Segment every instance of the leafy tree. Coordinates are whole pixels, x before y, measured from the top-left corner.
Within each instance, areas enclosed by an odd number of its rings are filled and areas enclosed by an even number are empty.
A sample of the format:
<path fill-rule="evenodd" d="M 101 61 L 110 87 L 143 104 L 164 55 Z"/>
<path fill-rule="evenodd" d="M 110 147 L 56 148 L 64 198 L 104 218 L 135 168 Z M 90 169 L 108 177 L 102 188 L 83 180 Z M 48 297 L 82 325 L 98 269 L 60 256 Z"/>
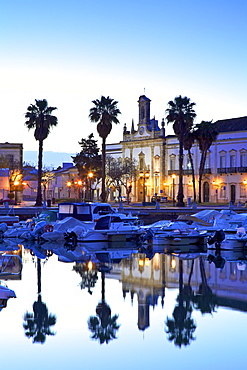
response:
<path fill-rule="evenodd" d="M 73 271 L 74 271 L 80 275 L 82 280 L 81 279 L 80 285 L 81 289 L 83 289 L 87 288 L 89 294 L 92 294 L 92 292 L 91 288 L 95 287 L 95 285 L 98 279 L 96 267 L 95 269 L 94 265 L 92 269 L 90 269 L 88 268 L 88 264 L 86 263 L 80 262 L 76 262 L 76 263 L 73 267 Z"/>
<path fill-rule="evenodd" d="M 25 124 L 28 129 L 34 129 L 34 135 L 35 139 L 39 142 L 38 165 L 38 181 L 37 196 L 35 206 L 42 206 L 42 190 L 41 186 L 42 180 L 42 168 L 43 146 L 43 142 L 48 136 L 50 132 L 51 127 L 56 126 L 58 122 L 56 116 L 52 115 L 53 111 L 58 108 L 53 107 L 49 107 L 47 100 L 43 99 L 44 100 L 38 100 L 34 99 L 36 104 L 32 104 L 28 106 L 27 111 L 25 115 L 26 120 Z"/>
<path fill-rule="evenodd" d="M 52 181 L 55 177 L 54 172 L 47 167 L 44 167 L 42 173 L 42 178 L 43 194 L 43 199 L 46 200 L 46 192 L 49 185 L 49 182 Z"/>
<path fill-rule="evenodd" d="M 10 192 L 13 196 L 14 198 L 14 192 L 17 197 L 17 192 L 20 192 L 22 189 L 22 176 L 23 178 L 22 171 L 23 173 L 22 167 L 22 163 L 19 161 L 9 157 L 9 156 L 0 155 L 0 168 L 9 170 L 9 182 Z M 10 193 L 9 196 L 10 198 Z"/>
<path fill-rule="evenodd" d="M 178 199 L 177 206 L 184 206 L 184 202 L 183 200 L 184 196 L 183 191 L 183 159 L 184 137 L 185 135 L 192 127 L 194 119 L 197 116 L 193 108 L 196 103 L 191 103 L 189 98 L 180 96 L 179 96 L 174 99 L 174 101 L 169 101 L 168 104 L 169 108 L 166 110 L 167 114 L 166 118 L 168 123 L 173 123 L 173 129 L 175 134 L 178 138 L 179 142 L 179 187 L 177 199 Z"/>
<path fill-rule="evenodd" d="M 124 158 L 114 158 L 110 156 L 107 156 L 106 161 L 106 179 L 107 187 L 110 187 L 112 184 L 118 191 L 119 199 L 121 199 L 122 189 L 123 186 L 126 190 L 127 197 L 129 197 L 132 187 L 131 185 L 132 181 L 136 179 L 137 173 L 137 165 L 136 160 L 132 160 L 128 157 Z"/>
<path fill-rule="evenodd" d="M 79 176 L 81 180 L 83 180 L 86 184 L 87 190 L 91 186 L 91 182 L 88 178 L 88 172 L 92 172 L 94 176 L 94 183 L 99 183 L 102 175 L 102 159 L 99 153 L 99 149 L 97 145 L 97 140 L 94 140 L 94 136 L 91 132 L 87 139 L 82 139 L 79 143 L 82 149 L 80 153 L 77 153 L 75 157 L 72 157 L 73 161 L 77 167 Z"/>
<path fill-rule="evenodd" d="M 107 97 L 101 96 L 101 100 L 94 100 L 91 102 L 95 105 L 90 110 L 89 117 L 91 121 L 97 123 L 97 130 L 99 135 L 102 139 L 102 188 L 101 197 L 102 201 L 106 201 L 105 177 L 106 155 L 106 138 L 110 133 L 112 129 L 112 123 L 119 123 L 118 116 L 121 113 L 117 106 L 118 102 L 113 100 L 109 96 Z"/>
<path fill-rule="evenodd" d="M 199 172 L 198 193 L 198 200 L 200 204 L 201 202 L 201 195 L 202 179 L 204 171 L 207 156 L 207 152 L 210 147 L 212 144 L 216 139 L 218 135 L 218 131 L 215 123 L 212 123 L 212 121 L 202 121 L 201 123 L 196 125 L 195 134 L 196 140 L 198 141 L 200 152 L 201 150 L 201 156 L 199 168 Z"/>

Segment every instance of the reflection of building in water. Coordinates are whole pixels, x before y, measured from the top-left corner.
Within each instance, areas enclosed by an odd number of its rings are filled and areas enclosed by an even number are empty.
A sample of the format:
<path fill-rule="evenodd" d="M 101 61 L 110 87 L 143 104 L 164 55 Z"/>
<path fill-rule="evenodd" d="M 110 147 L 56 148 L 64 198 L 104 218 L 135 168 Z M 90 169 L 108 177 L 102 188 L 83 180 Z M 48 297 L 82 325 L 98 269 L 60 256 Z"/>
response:
<path fill-rule="evenodd" d="M 245 311 L 247 311 L 247 269 L 244 251 L 222 251 L 222 256 L 225 260 L 225 266 L 221 269 L 215 268 L 215 265 L 207 260 L 207 256 L 201 256 L 202 260 L 201 267 L 199 258 L 194 259 L 194 267 L 192 258 L 183 260 L 183 283 L 188 284 L 190 273 L 193 272 L 191 278 L 190 285 L 194 291 L 198 291 L 203 279 L 202 273 L 205 273 L 206 281 L 207 285 L 217 297 L 217 306 L 225 306 Z M 179 258 L 175 256 L 167 255 L 165 260 L 166 270 L 166 288 L 179 288 Z"/>
<path fill-rule="evenodd" d="M 145 254 L 136 254 L 133 258 L 122 260 L 122 286 L 124 297 L 129 293 L 130 293 L 132 301 L 135 294 L 137 295 L 138 305 L 138 327 L 140 330 L 144 330 L 149 327 L 149 310 L 150 306 L 155 307 L 158 303 L 158 298 L 161 297 L 161 301 L 162 307 L 164 302 L 164 289 L 165 285 L 164 262 L 165 255 L 156 253 L 152 260 L 147 259 Z"/>
<path fill-rule="evenodd" d="M 145 254 L 135 254 L 133 258 L 122 260 L 122 286 L 124 298 L 129 292 L 132 300 L 135 294 L 137 295 L 138 305 L 138 329 L 143 330 L 149 327 L 149 312 L 150 306 L 155 307 L 158 303 L 158 298 L 161 297 L 161 305 L 164 305 L 165 287 L 169 289 L 179 289 L 179 278 L 180 274 L 179 267 L 179 257 L 175 255 L 155 254 L 152 260 L 147 259 Z M 224 257 L 227 259 L 223 269 L 216 269 L 214 264 L 209 262 L 206 255 L 192 259 L 197 255 L 189 254 L 182 259 L 182 273 L 183 285 L 188 285 L 189 281 L 193 291 L 198 294 L 201 285 L 206 284 L 217 297 L 217 306 L 229 307 L 243 311 L 247 311 L 247 270 L 245 262 L 240 262 L 239 257 L 232 251 L 228 251 L 232 254 Z"/>

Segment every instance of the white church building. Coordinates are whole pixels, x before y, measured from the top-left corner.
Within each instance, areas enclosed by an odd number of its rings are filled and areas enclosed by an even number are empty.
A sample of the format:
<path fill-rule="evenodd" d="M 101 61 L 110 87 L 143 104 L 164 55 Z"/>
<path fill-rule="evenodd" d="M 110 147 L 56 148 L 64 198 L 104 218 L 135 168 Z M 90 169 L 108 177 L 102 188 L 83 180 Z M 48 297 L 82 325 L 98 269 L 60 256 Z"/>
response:
<path fill-rule="evenodd" d="M 155 194 L 172 200 L 177 195 L 178 187 L 178 164 L 179 147 L 176 135 L 165 135 L 165 124 L 163 119 L 159 128 L 158 120 L 150 118 L 150 100 L 143 94 L 138 100 L 139 110 L 139 117 L 136 129 L 132 120 L 130 131 L 124 124 L 123 139 L 120 143 L 107 145 L 107 155 L 127 157 L 136 160 L 138 169 L 136 178 L 132 180 L 132 191 L 130 195 L 133 201 L 150 201 Z M 208 152 L 202 183 L 202 201 L 219 203 L 239 202 L 244 203 L 247 199 L 247 117 L 241 117 L 216 121 L 219 133 L 217 139 L 211 146 Z M 193 196 L 192 175 L 187 151 L 184 149 L 184 173 L 183 180 L 184 200 L 190 201 Z M 191 151 L 195 169 L 197 198 L 198 196 L 198 173 L 200 157 L 199 145 L 195 142 Z"/>

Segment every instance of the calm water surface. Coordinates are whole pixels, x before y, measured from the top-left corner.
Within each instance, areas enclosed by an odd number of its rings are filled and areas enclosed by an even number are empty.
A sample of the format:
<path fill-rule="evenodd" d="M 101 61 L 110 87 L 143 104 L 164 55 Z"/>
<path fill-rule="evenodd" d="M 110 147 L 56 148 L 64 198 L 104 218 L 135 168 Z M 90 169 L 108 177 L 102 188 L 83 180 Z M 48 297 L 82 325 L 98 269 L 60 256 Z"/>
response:
<path fill-rule="evenodd" d="M 247 304 L 247 275 L 244 251 L 222 251 L 223 262 L 218 269 L 214 262 L 209 263 L 208 254 L 214 255 L 213 250 L 202 254 L 185 252 L 176 254 L 153 253 L 148 256 L 142 253 L 126 251 L 126 258 L 121 261 L 119 251 L 114 248 L 110 249 L 112 258 L 115 258 L 115 263 L 98 263 L 110 256 L 100 255 L 96 256 L 81 245 L 76 247 L 76 251 L 68 251 L 64 245 L 51 245 L 44 248 L 35 244 L 25 245 L 3 241 L 0 245 L 1 255 L 1 278 L 16 294 L 16 298 L 10 298 L 0 313 L 1 340 L 1 368 L 10 369 L 81 369 L 135 369 L 139 368 L 214 369 L 232 369 L 238 367 L 244 368 L 246 362 Z M 92 262 L 97 262 L 97 266 L 90 270 L 86 262 L 91 254 Z M 11 257 L 6 268 L 6 254 L 17 253 L 20 257 Z"/>

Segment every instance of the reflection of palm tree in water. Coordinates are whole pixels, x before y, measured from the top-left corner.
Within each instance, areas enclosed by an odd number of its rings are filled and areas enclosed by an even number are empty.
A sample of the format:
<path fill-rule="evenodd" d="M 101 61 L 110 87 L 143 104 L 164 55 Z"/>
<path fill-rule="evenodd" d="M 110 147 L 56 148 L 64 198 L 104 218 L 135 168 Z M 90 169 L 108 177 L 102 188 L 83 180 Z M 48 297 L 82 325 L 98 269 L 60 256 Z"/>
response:
<path fill-rule="evenodd" d="M 168 341 L 174 341 L 174 345 L 181 347 L 182 345 L 186 346 L 189 345 L 192 340 L 194 340 L 193 334 L 196 328 L 194 321 L 191 317 L 192 312 L 192 308 L 191 295 L 186 294 L 183 284 L 183 262 L 180 258 L 179 263 L 179 294 L 177 298 L 178 304 L 174 309 L 173 314 L 172 320 L 167 317 L 166 323 L 167 329 L 165 330 L 168 335 Z M 193 264 L 192 266 L 192 272 L 193 270 Z"/>
<path fill-rule="evenodd" d="M 25 332 L 25 334 L 28 338 L 33 337 L 33 343 L 44 343 L 46 339 L 46 335 L 55 335 L 50 329 L 51 326 L 55 325 L 56 321 L 56 316 L 54 315 L 48 314 L 48 310 L 46 304 L 42 302 L 41 293 L 41 263 L 39 257 L 37 260 L 38 290 L 38 299 L 33 304 L 33 313 L 26 312 L 24 315 L 24 321 L 23 325 Z"/>
<path fill-rule="evenodd" d="M 91 337 L 92 339 L 99 340 L 100 344 L 107 343 L 111 340 L 116 338 L 116 333 L 120 326 L 117 323 L 118 315 L 111 316 L 111 309 L 107 304 L 105 300 L 105 272 L 101 271 L 102 290 L 102 294 L 101 301 L 96 308 L 96 312 L 97 316 L 90 316 L 88 320 L 88 325 L 89 329 L 93 334 Z"/>
<path fill-rule="evenodd" d="M 216 296 L 208 285 L 205 270 L 204 261 L 202 257 L 200 255 L 200 270 L 202 282 L 199 286 L 199 289 L 196 295 L 194 295 L 193 300 L 195 308 L 200 310 L 202 314 L 207 313 L 211 313 L 216 310 L 215 309 L 217 303 Z"/>

